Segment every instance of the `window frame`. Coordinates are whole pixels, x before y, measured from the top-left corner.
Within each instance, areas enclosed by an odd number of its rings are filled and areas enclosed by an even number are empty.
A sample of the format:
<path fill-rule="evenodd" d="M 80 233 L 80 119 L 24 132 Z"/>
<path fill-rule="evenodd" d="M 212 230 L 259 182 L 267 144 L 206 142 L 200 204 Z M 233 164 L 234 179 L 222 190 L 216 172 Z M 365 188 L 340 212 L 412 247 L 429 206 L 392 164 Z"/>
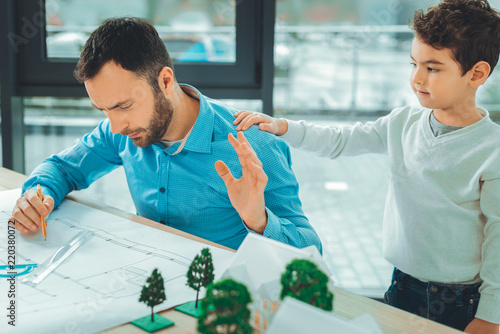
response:
<path fill-rule="evenodd" d="M 259 71 L 262 60 L 262 55 L 259 51 L 261 42 L 261 29 L 254 29 L 250 27 L 261 27 L 262 23 L 259 15 L 262 5 L 261 0 L 255 1 L 245 1 L 235 0 L 237 5 L 235 10 L 236 48 L 236 59 L 234 63 L 192 63 L 174 62 L 175 73 L 178 81 L 188 83 L 200 89 L 225 89 L 227 94 L 217 94 L 219 98 L 260 98 L 261 77 Z M 19 91 L 21 96 L 54 96 L 55 92 L 59 97 L 83 97 L 87 95 L 82 85 L 77 82 L 72 73 L 79 59 L 73 58 L 46 58 L 45 0 L 36 1 L 22 0 L 17 2 L 18 8 L 18 14 L 16 30 L 23 36 L 28 35 L 28 42 L 19 45 L 19 62 L 18 73 Z M 34 32 L 26 34 L 34 26 Z"/>
<path fill-rule="evenodd" d="M 1 0 L 0 5 L 0 57 L 2 153 L 4 167 L 21 173 L 25 171 L 24 131 L 25 133 L 23 98 L 31 96 L 77 97 L 87 97 L 87 93 L 83 85 L 78 83 L 73 77 L 73 71 L 78 59 L 47 59 L 45 49 L 45 0 Z M 276 0 L 236 0 L 236 62 L 231 64 L 211 63 L 178 63 L 174 65 L 178 81 L 190 84 L 198 88 L 205 95 L 218 99 L 250 99 L 261 100 L 263 112 L 272 116 L 273 111 L 274 63 L 274 36 L 276 5 Z"/>

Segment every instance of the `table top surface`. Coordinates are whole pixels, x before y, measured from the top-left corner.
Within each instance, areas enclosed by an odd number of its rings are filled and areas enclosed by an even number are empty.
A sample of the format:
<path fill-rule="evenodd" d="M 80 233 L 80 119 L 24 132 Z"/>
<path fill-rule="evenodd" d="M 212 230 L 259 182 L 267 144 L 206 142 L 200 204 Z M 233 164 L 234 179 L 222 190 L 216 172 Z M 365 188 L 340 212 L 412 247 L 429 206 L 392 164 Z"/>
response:
<path fill-rule="evenodd" d="M 437 334 L 458 333 L 461 332 L 451 328 L 406 312 L 371 299 L 361 296 L 340 288 L 336 287 L 334 291 L 334 309 L 336 313 L 343 317 L 351 319 L 366 313 L 372 314 L 385 334 L 416 333 Z M 181 231 L 123 211 L 112 207 L 69 196 L 69 198 L 78 202 L 128 219 L 140 223 L 188 238 L 225 249 L 228 248 Z M 196 333 L 197 320 L 173 309 L 169 309 L 158 313 L 174 321 L 175 325 L 169 328 L 155 332 L 159 334 L 187 334 Z M 0 190 L 6 190 L 20 188 L 27 177 L 23 175 L 4 168 L 0 167 Z M 115 334 L 122 333 L 145 333 L 140 329 L 128 323 L 104 331 L 104 333 L 111 333 Z"/>

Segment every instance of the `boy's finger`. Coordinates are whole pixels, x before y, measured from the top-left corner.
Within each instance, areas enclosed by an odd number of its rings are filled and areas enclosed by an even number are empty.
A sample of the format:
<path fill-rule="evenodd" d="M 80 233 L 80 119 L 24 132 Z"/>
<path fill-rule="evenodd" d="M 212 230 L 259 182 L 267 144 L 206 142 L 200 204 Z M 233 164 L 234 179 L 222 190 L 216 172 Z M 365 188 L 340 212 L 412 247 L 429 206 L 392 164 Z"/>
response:
<path fill-rule="evenodd" d="M 233 115 L 238 119 L 234 121 L 233 124 L 236 124 L 237 121 L 238 123 L 243 119 L 247 117 L 252 116 L 254 113 L 255 112 L 241 111 Z"/>
<path fill-rule="evenodd" d="M 243 123 L 241 124 L 243 132 L 244 131 L 245 131 L 253 125 L 258 123 L 261 119 L 256 115 L 252 115 L 252 116 L 247 117 L 244 124 Z"/>
<path fill-rule="evenodd" d="M 245 145 L 246 146 L 246 150 L 243 146 L 241 140 L 238 140 L 241 138 L 245 139 L 244 136 L 240 135 L 241 131 L 238 134 L 238 139 L 231 134 L 228 135 L 228 138 L 236 153 L 237 153 L 238 159 L 243 170 L 244 169 L 248 168 L 249 163 L 253 161 L 257 161 L 255 155 L 249 145 L 247 141 Z"/>
<path fill-rule="evenodd" d="M 242 130 L 243 131 L 247 130 L 253 123 L 252 122 L 252 117 L 250 116 L 251 117 L 246 117 L 238 126 L 236 130 L 238 131 Z"/>
<path fill-rule="evenodd" d="M 236 117 L 240 116 L 242 114 L 247 112 L 243 110 L 241 110 L 237 112 L 232 116 Z"/>
<path fill-rule="evenodd" d="M 243 120 L 245 119 L 247 115 L 243 113 L 244 114 L 241 114 L 238 116 L 237 117 L 234 121 L 233 123 L 234 125 L 238 124 Z"/>

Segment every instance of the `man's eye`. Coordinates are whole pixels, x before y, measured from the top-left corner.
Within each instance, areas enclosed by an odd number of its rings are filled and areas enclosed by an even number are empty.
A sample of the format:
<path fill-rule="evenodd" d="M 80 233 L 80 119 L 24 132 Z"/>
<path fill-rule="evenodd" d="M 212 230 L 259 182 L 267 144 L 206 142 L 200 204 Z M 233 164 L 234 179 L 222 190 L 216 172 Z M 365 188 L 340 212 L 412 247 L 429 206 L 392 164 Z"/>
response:
<path fill-rule="evenodd" d="M 121 107 L 122 111 L 123 110 L 129 109 L 132 105 L 131 103 L 130 105 L 124 106 Z"/>

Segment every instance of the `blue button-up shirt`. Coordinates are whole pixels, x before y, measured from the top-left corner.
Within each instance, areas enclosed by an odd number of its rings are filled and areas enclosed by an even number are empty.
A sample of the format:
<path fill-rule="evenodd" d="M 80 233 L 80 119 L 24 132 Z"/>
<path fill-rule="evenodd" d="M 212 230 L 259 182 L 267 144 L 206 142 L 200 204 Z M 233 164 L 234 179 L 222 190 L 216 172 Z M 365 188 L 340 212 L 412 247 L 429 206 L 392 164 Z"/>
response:
<path fill-rule="evenodd" d="M 200 103 L 199 115 L 183 149 L 177 154 L 173 154 L 179 148 L 180 142 L 168 148 L 159 143 L 143 148 L 135 146 L 129 137 L 111 133 L 109 120 L 102 121 L 93 132 L 76 141 L 73 146 L 45 160 L 32 174 L 24 185 L 23 190 L 35 188 L 37 183 L 41 185 L 45 193 L 52 196 L 57 207 L 66 195 L 74 190 L 84 189 L 100 177 L 118 167 L 123 165 L 132 197 L 139 215 L 231 248 L 237 249 L 249 231 L 230 202 L 224 182 L 219 176 L 214 166 L 217 160 L 225 161 L 235 178 L 241 178 L 241 167 L 236 153 L 227 138 L 229 133 L 238 134 L 233 123 L 235 110 L 220 102 L 206 97 L 196 90 Z M 291 167 L 290 149 L 284 141 L 252 126 L 245 135 L 263 164 L 263 168 L 269 179 L 264 193 L 268 220 L 264 236 L 301 248 L 314 244 L 321 251 L 320 239 L 304 215 L 298 195 L 298 185 Z"/>

